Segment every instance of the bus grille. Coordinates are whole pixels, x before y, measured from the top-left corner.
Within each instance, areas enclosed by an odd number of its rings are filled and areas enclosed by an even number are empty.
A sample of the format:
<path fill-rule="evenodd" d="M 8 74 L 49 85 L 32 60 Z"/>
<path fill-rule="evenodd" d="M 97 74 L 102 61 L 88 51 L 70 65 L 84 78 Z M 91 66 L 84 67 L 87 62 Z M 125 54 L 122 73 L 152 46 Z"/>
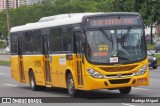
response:
<path fill-rule="evenodd" d="M 130 66 L 125 66 L 111 67 L 99 67 L 100 69 L 105 71 L 108 72 L 120 72 L 124 71 L 122 72 L 126 71 L 130 71 L 137 67 L 139 65 L 134 65 Z"/>
<path fill-rule="evenodd" d="M 111 75 L 106 75 L 106 77 L 118 77 L 117 74 L 109 74 Z M 127 73 L 125 74 L 121 74 L 121 76 L 130 76 L 134 73 Z"/>
<path fill-rule="evenodd" d="M 120 79 L 116 80 L 110 80 L 108 81 L 112 84 L 122 84 L 127 83 L 131 80 L 129 79 Z"/>

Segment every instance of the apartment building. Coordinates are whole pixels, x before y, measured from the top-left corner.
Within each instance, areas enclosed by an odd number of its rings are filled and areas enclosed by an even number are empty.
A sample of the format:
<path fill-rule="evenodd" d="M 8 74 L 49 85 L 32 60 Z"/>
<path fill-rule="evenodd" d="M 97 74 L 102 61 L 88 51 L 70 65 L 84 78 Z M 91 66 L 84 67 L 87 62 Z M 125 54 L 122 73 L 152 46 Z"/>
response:
<path fill-rule="evenodd" d="M 19 3 L 16 4 L 18 4 L 18 8 L 19 7 L 27 5 L 27 0 L 17 0 L 15 1 Z"/>
<path fill-rule="evenodd" d="M 9 8 L 16 8 L 27 5 L 33 5 L 33 4 L 42 2 L 44 0 L 8 0 L 9 2 Z M 4 10 L 5 8 L 6 10 L 6 0 L 0 0 L 0 12 Z"/>
<path fill-rule="evenodd" d="M 27 0 L 27 5 L 33 5 L 33 4 L 42 2 L 44 0 Z"/>
<path fill-rule="evenodd" d="M 6 9 L 6 0 L 0 0 L 0 11 L 4 11 L 2 10 Z M 8 0 L 9 9 L 10 8 L 15 8 L 15 5 L 14 0 Z"/>

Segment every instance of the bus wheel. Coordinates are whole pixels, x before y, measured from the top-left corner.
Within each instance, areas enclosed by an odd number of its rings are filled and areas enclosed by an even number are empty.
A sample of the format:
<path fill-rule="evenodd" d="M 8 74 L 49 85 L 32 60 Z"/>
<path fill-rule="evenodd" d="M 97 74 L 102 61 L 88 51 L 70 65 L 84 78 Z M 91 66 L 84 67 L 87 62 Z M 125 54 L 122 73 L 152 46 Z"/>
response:
<path fill-rule="evenodd" d="M 121 94 L 129 94 L 131 90 L 131 87 L 127 87 L 125 88 L 120 88 L 119 90 Z"/>
<path fill-rule="evenodd" d="M 71 73 L 69 73 L 67 77 L 67 86 L 68 92 L 71 97 L 75 97 L 78 96 L 78 92 L 75 88 L 74 81 Z"/>
<path fill-rule="evenodd" d="M 36 85 L 35 78 L 33 71 L 31 71 L 30 74 L 30 86 L 33 91 L 34 91 L 38 90 L 38 86 Z"/>

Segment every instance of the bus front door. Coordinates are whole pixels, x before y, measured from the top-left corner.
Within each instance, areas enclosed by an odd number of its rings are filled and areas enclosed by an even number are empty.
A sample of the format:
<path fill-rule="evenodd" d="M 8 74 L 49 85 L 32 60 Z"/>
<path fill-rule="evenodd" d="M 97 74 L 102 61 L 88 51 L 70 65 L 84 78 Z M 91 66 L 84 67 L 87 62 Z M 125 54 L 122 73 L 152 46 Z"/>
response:
<path fill-rule="evenodd" d="M 83 87 L 83 75 L 82 71 L 84 68 L 84 64 L 82 64 L 83 55 L 82 54 L 82 43 L 80 39 L 81 39 L 82 33 L 80 31 L 76 31 L 75 33 L 74 31 L 74 41 L 75 45 L 74 43 L 75 47 L 76 57 L 76 62 L 77 66 L 76 64 L 77 69 L 76 67 L 77 72 L 78 82 L 78 87 Z"/>
<path fill-rule="evenodd" d="M 24 72 L 23 63 L 23 55 L 22 57 L 23 53 L 23 39 L 24 38 L 20 37 L 18 39 L 18 54 L 19 64 L 20 78 L 21 82 L 24 82 L 25 80 Z"/>
<path fill-rule="evenodd" d="M 44 67 L 45 73 L 46 83 L 46 87 L 51 87 L 51 77 L 50 68 L 49 55 L 49 40 L 47 35 L 43 35 L 42 38 L 43 44 L 43 48 L 44 62 Z"/>

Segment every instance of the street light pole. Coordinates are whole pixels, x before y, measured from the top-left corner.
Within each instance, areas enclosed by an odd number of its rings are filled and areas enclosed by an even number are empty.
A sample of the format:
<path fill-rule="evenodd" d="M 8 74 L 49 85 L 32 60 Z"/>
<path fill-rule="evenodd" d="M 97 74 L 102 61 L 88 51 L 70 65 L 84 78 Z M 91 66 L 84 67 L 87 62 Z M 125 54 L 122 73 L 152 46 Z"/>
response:
<path fill-rule="evenodd" d="M 7 21 L 7 28 L 8 34 L 7 38 L 8 36 L 7 40 L 8 40 L 9 37 L 9 45 L 10 47 L 10 22 L 9 9 L 9 2 L 10 1 L 6 0 L 6 9 Z M 7 41 L 7 42 L 8 42 L 8 41 Z"/>

